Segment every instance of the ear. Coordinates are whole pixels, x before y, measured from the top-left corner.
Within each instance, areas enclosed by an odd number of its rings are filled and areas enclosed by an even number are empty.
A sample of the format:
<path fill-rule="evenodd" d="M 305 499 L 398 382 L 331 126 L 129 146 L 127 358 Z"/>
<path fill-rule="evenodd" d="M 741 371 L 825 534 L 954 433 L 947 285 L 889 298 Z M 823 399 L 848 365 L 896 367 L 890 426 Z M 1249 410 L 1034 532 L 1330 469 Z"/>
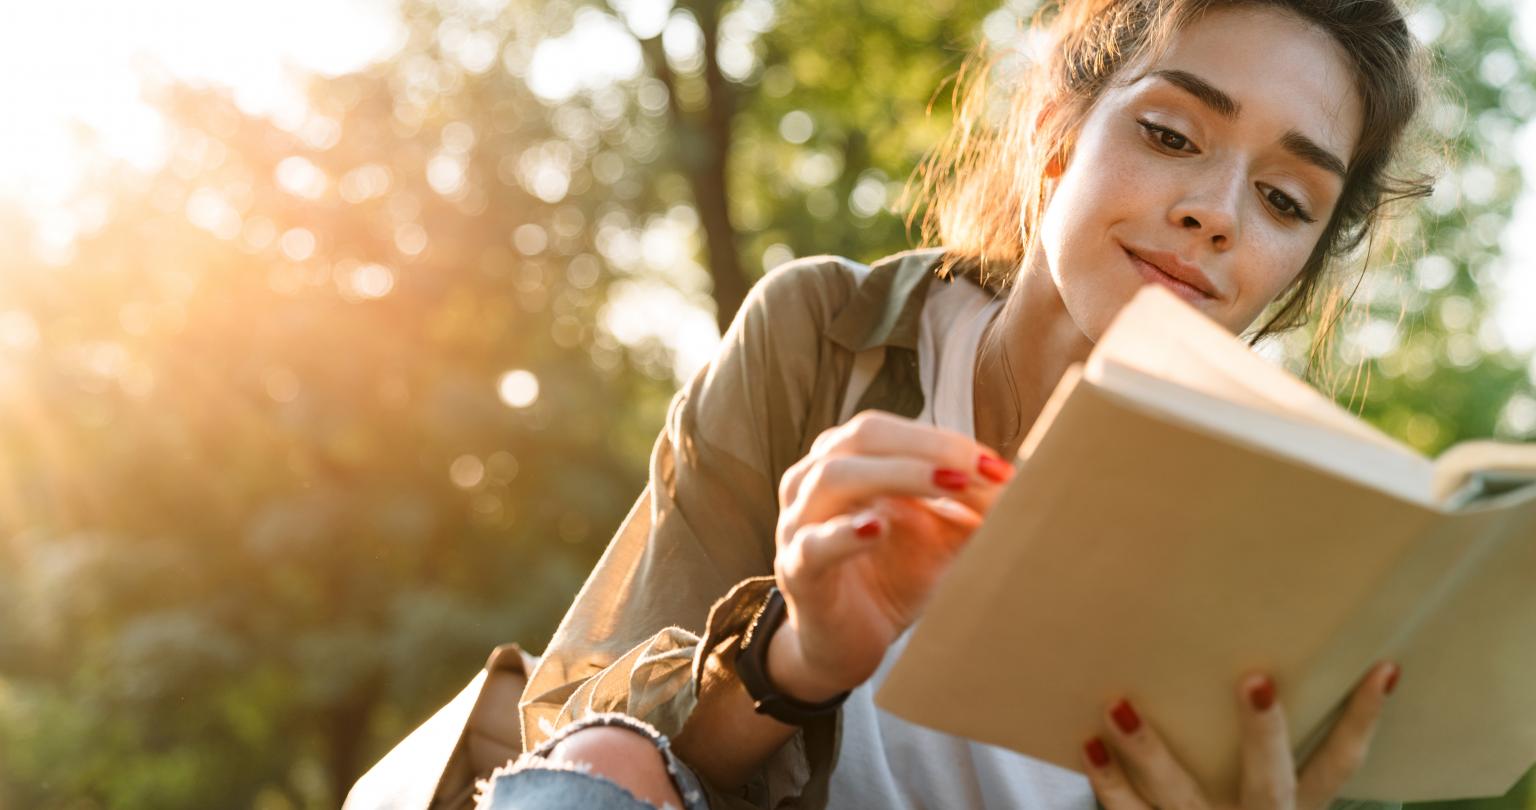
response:
<path fill-rule="evenodd" d="M 1066 156 L 1067 150 L 1064 144 L 1059 144 L 1043 168 L 1044 177 L 1048 180 L 1054 181 L 1059 179 L 1066 167 Z M 1036 114 L 1034 123 L 1037 132 L 1044 127 L 1059 110 L 1060 104 L 1058 99 L 1052 98 L 1044 101 L 1040 106 Z"/>
<path fill-rule="evenodd" d="M 1066 159 L 1064 149 L 1057 149 L 1052 155 L 1043 168 L 1043 174 L 1045 178 L 1051 181 L 1058 181 L 1065 170 Z"/>

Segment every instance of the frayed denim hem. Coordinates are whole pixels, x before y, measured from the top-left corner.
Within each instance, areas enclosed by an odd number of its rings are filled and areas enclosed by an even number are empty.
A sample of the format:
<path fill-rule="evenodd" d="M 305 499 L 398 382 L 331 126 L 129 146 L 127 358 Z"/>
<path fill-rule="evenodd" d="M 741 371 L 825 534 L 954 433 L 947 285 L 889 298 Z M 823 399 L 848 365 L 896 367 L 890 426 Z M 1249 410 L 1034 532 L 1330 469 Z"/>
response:
<path fill-rule="evenodd" d="M 564 727 L 539 746 L 493 772 L 490 778 L 477 783 L 476 810 L 530 810 L 534 808 L 614 808 L 618 810 L 654 810 L 654 806 L 644 801 L 613 781 L 588 772 L 587 768 L 567 763 L 551 762 L 548 758 L 554 747 L 573 733 L 593 726 L 614 726 L 626 728 L 650 740 L 661 756 L 673 784 L 684 803 L 684 808 L 673 808 L 669 802 L 662 810 L 709 810 L 699 779 L 670 749 L 670 741 L 649 724 L 624 714 L 609 713 L 590 716 Z"/>

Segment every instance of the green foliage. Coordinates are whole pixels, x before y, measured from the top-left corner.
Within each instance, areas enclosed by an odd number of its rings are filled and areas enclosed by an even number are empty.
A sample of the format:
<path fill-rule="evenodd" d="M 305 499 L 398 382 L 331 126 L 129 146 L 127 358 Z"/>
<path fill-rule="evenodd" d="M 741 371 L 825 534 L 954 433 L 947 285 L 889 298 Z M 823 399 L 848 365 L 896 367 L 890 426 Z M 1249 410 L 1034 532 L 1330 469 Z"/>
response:
<path fill-rule="evenodd" d="M 1500 240 L 1522 181 L 1514 138 L 1520 123 L 1536 110 L 1536 67 L 1512 40 L 1513 8 L 1505 3 L 1426 5 L 1418 14 L 1421 32 L 1433 35 L 1437 71 L 1446 81 L 1429 114 L 1430 142 L 1445 144 L 1436 194 L 1409 214 L 1400 235 L 1401 250 L 1376 259 L 1360 285 L 1353 310 L 1344 318 L 1335 356 L 1330 359 L 1338 398 L 1390 433 L 1430 454 L 1472 438 L 1528 439 L 1536 435 L 1536 407 L 1526 360 L 1506 347 L 1492 312 L 1503 276 L 1517 271 L 1505 263 Z"/>

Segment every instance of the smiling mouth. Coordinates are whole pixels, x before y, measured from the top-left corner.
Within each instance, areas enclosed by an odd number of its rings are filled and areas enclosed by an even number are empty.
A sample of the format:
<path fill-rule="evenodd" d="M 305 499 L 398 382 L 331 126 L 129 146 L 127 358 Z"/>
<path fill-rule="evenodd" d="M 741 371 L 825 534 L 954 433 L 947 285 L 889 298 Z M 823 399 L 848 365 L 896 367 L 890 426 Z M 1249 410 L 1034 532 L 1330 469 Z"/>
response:
<path fill-rule="evenodd" d="M 1149 262 L 1127 248 L 1122 248 L 1138 272 L 1146 282 L 1160 284 L 1168 288 L 1192 304 L 1215 300 L 1215 296 L 1178 278 L 1167 273 L 1157 266 Z"/>

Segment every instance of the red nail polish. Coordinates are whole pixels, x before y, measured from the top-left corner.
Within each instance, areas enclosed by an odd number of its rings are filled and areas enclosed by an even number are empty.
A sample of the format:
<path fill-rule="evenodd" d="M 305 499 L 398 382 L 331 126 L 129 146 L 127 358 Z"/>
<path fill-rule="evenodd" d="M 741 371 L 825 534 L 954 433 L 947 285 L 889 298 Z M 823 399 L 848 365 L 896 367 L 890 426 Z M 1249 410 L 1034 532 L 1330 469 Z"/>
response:
<path fill-rule="evenodd" d="M 875 518 L 868 518 L 856 524 L 854 528 L 856 536 L 865 539 L 870 539 L 875 537 L 881 533 L 881 526 L 879 520 Z"/>
<path fill-rule="evenodd" d="M 985 477 L 995 483 L 1001 483 L 1009 479 L 1013 471 L 1012 466 L 1000 458 L 988 454 L 984 454 L 979 457 L 977 465 L 978 472 Z"/>
<path fill-rule="evenodd" d="M 1401 670 L 1397 664 L 1392 664 L 1392 670 L 1383 686 L 1383 693 L 1389 696 L 1393 692 L 1398 682 Z"/>
<path fill-rule="evenodd" d="M 1102 740 L 1095 736 L 1084 744 L 1084 749 L 1087 756 L 1091 763 L 1096 767 L 1102 768 L 1108 766 L 1110 762 L 1110 758 L 1107 748 Z"/>
<path fill-rule="evenodd" d="M 1141 724 L 1141 719 L 1127 699 L 1121 699 L 1111 710 L 1112 718 L 1119 729 L 1126 734 L 1131 734 L 1137 731 Z"/>
<path fill-rule="evenodd" d="M 1252 688 L 1249 692 L 1249 700 L 1254 709 L 1261 712 L 1268 710 L 1273 704 L 1275 696 L 1275 688 L 1273 683 L 1267 676 L 1260 684 Z"/>
<path fill-rule="evenodd" d="M 969 483 L 969 475 L 963 471 L 946 468 L 937 468 L 933 474 L 933 483 L 940 488 L 952 491 L 960 491 L 966 489 Z"/>

